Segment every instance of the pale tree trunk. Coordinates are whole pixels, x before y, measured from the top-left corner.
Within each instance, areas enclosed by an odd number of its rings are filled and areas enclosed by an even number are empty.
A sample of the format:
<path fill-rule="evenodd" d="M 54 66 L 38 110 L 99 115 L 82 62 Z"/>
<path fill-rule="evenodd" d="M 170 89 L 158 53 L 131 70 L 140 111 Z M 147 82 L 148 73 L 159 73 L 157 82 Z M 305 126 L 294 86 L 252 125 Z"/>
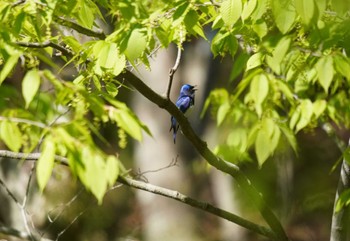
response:
<path fill-rule="evenodd" d="M 340 172 L 340 176 L 334 204 L 334 208 L 333 212 L 331 232 L 331 236 L 330 241 L 350 241 L 350 206 L 344 206 L 340 211 L 336 212 L 336 206 L 339 198 L 343 191 L 350 189 L 350 166 L 348 162 L 344 159 L 341 168 Z"/>

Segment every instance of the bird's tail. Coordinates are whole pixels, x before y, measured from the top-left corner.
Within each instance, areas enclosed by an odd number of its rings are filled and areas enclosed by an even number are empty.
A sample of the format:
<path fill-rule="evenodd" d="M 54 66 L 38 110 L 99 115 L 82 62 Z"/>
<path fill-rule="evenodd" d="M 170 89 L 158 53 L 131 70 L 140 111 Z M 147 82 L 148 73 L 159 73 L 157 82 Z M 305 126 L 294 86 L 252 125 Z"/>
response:
<path fill-rule="evenodd" d="M 172 115 L 171 120 L 171 126 L 169 131 L 173 130 L 173 135 L 174 145 L 176 142 L 176 137 L 177 131 L 179 127 L 177 124 L 177 121 L 176 120 Z"/>

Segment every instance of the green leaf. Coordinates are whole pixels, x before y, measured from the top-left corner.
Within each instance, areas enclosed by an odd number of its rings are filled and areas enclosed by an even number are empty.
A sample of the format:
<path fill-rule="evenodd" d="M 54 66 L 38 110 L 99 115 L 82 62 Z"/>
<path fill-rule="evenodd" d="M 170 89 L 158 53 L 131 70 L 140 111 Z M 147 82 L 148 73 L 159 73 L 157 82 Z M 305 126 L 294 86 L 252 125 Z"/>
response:
<path fill-rule="evenodd" d="M 259 165 L 261 167 L 270 155 L 270 150 L 269 143 L 270 139 L 265 130 L 264 129 L 260 129 L 257 134 L 256 140 L 255 143 L 255 149 Z"/>
<path fill-rule="evenodd" d="M 320 117 L 323 112 L 325 111 L 327 104 L 326 100 L 323 100 L 320 99 L 316 100 L 313 104 L 313 112 L 315 116 L 315 118 L 316 118 Z"/>
<path fill-rule="evenodd" d="M 119 161 L 117 157 L 113 156 L 108 156 L 107 160 L 106 161 L 106 169 L 105 167 L 106 172 L 105 176 L 106 176 L 109 187 L 110 186 L 114 185 L 116 181 L 119 174 Z"/>
<path fill-rule="evenodd" d="M 256 8 L 257 6 L 257 1 L 259 0 L 250 0 L 248 1 L 244 4 L 244 5 L 243 9 L 242 14 L 241 16 L 243 21 L 249 18 L 250 16 Z"/>
<path fill-rule="evenodd" d="M 78 174 L 80 178 L 83 183 L 92 193 L 97 199 L 99 204 L 101 204 L 105 193 L 107 189 L 108 185 L 106 174 L 105 160 L 97 153 L 89 147 L 84 147 L 81 152 L 81 159 L 84 164 L 84 168 L 79 170 Z"/>
<path fill-rule="evenodd" d="M 225 46 L 225 38 L 229 36 L 230 34 L 229 32 L 225 32 L 219 31 L 214 37 L 212 40 L 211 46 L 211 50 L 214 55 L 214 57 L 218 55 L 219 54 L 223 54 Z"/>
<path fill-rule="evenodd" d="M 335 211 L 338 212 L 344 207 L 347 206 L 349 206 L 350 202 L 350 189 L 347 189 L 345 190 L 340 194 L 338 199 L 336 205 Z"/>
<path fill-rule="evenodd" d="M 230 109 L 230 105 L 228 101 L 225 102 L 221 105 L 220 106 L 217 113 L 217 126 L 220 126 L 224 120 Z"/>
<path fill-rule="evenodd" d="M 127 45 L 125 52 L 125 54 L 129 61 L 133 62 L 135 60 L 141 56 L 141 55 L 145 50 L 147 46 L 147 36 L 143 33 L 142 29 L 138 29 L 140 28 L 133 30 L 128 40 Z"/>
<path fill-rule="evenodd" d="M 350 64 L 348 59 L 342 55 L 335 55 L 333 58 L 336 71 L 340 73 L 343 76 L 349 81 L 350 81 Z"/>
<path fill-rule="evenodd" d="M 262 113 L 262 104 L 268 94 L 269 86 L 268 80 L 265 74 L 262 74 L 255 76 L 252 80 L 250 87 L 250 94 L 254 101 L 256 111 L 259 117 Z"/>
<path fill-rule="evenodd" d="M 286 55 L 291 43 L 291 39 L 288 37 L 283 37 L 278 43 L 272 53 L 272 56 L 267 56 L 266 59 L 267 62 L 270 67 L 273 71 L 279 75 L 280 73 L 281 75 L 281 63 L 283 62 L 285 55 Z"/>
<path fill-rule="evenodd" d="M 224 22 L 227 26 L 232 27 L 240 17 L 242 10 L 242 0 L 226 0 L 221 3 L 220 11 L 222 18 Z"/>
<path fill-rule="evenodd" d="M 26 107 L 27 109 L 38 91 L 40 86 L 40 75 L 38 69 L 34 68 L 34 69 L 29 70 L 24 77 L 23 81 L 22 82 L 22 93 L 25 101 Z"/>
<path fill-rule="evenodd" d="M 295 135 L 293 133 L 289 127 L 288 129 L 285 125 L 279 124 L 279 128 L 283 133 L 283 134 L 286 138 L 288 142 L 291 146 L 295 153 L 297 153 L 298 148 L 297 147 L 297 143 Z"/>
<path fill-rule="evenodd" d="M 80 5 L 79 3 L 80 10 L 78 13 L 78 22 L 83 26 L 90 29 L 92 28 L 94 21 L 94 17 L 93 8 L 89 7 L 85 0 L 80 0 Z"/>
<path fill-rule="evenodd" d="M 39 187 L 39 189 L 40 189 L 42 193 L 47 184 L 51 176 L 54 165 L 56 148 L 53 139 L 49 136 L 47 137 L 46 137 L 43 143 L 41 150 L 41 154 L 36 167 L 37 179 Z"/>
<path fill-rule="evenodd" d="M 296 18 L 296 11 L 294 6 L 292 2 L 292 0 L 272 0 L 272 11 L 274 19 L 278 29 L 284 34 L 288 32 L 290 30 L 294 23 Z"/>
<path fill-rule="evenodd" d="M 22 135 L 19 128 L 18 128 L 17 124 L 9 121 L 2 121 L 0 125 L 0 134 L 1 138 L 8 148 L 15 152 L 18 152 L 22 145 Z"/>
<path fill-rule="evenodd" d="M 1 68 L 0 77 L 0 86 L 2 83 L 5 79 L 10 73 L 17 63 L 20 56 L 20 54 L 12 54 L 9 58 L 5 63 L 2 69 Z"/>
<path fill-rule="evenodd" d="M 261 65 L 262 63 L 262 53 L 259 52 L 254 54 L 248 59 L 246 66 L 246 71 L 257 67 Z"/>
<path fill-rule="evenodd" d="M 231 81 L 237 78 L 242 72 L 245 68 L 247 64 L 247 62 L 250 56 L 249 55 L 245 53 L 240 53 L 238 57 L 234 59 L 234 61 L 232 69 L 230 75 L 230 81 Z"/>
<path fill-rule="evenodd" d="M 294 0 L 294 4 L 297 12 L 301 18 L 303 23 L 307 26 L 309 26 L 312 22 L 317 11 L 316 12 L 316 8 L 314 0 Z"/>
<path fill-rule="evenodd" d="M 312 102 L 308 99 L 304 99 L 306 100 L 302 100 L 300 106 L 300 118 L 296 126 L 296 132 L 297 132 L 308 125 L 310 123 L 312 115 L 313 115 L 313 106 Z"/>
<path fill-rule="evenodd" d="M 334 59 L 330 56 L 323 56 L 325 57 L 321 57 L 316 64 L 317 75 L 318 77 L 319 82 L 327 94 L 334 75 L 333 60 Z"/>
<path fill-rule="evenodd" d="M 253 23 L 252 28 L 254 31 L 259 37 L 261 39 L 267 35 L 268 31 L 267 25 L 265 21 L 259 20 L 261 21 L 257 21 L 254 25 Z"/>
<path fill-rule="evenodd" d="M 350 2 L 347 0 L 332 0 L 331 3 L 334 10 L 341 16 L 342 16 L 349 11 L 350 7 Z"/>

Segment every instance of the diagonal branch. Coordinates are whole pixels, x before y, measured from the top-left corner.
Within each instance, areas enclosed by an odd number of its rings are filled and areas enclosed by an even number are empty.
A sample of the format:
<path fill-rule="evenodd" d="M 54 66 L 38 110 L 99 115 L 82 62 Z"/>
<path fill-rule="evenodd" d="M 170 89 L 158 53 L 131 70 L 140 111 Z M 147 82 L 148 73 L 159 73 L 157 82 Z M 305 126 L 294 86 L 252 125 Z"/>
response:
<path fill-rule="evenodd" d="M 216 207 L 210 204 L 203 202 L 197 200 L 189 197 L 176 191 L 154 185 L 140 181 L 135 180 L 125 177 L 119 176 L 117 180 L 120 183 L 131 187 L 149 192 L 169 198 L 183 203 L 199 209 L 232 222 L 245 228 L 269 238 L 274 239 L 276 234 L 271 230 L 265 227 L 256 224 L 227 211 Z M 37 161 L 40 157 L 41 153 L 18 153 L 4 150 L 0 150 L 0 157 L 4 157 L 14 159 L 32 161 Z M 62 165 L 68 166 L 68 160 L 65 158 L 60 156 L 56 156 L 55 159 L 56 162 Z"/>
<path fill-rule="evenodd" d="M 56 16 L 54 16 L 54 20 L 59 24 L 68 28 L 74 29 L 76 31 L 80 33 L 91 37 L 95 37 L 101 39 L 105 39 L 106 37 L 106 35 L 101 31 L 94 31 L 90 29 L 84 27 L 70 20 L 68 20 L 62 17 Z"/>
<path fill-rule="evenodd" d="M 52 42 L 48 40 L 41 43 L 37 42 L 20 42 L 22 41 L 15 42 L 16 45 L 24 47 L 33 48 L 42 48 L 51 47 L 59 51 L 64 55 L 68 57 L 72 57 L 73 55 L 73 53 L 69 50 L 65 48 L 58 44 Z"/>
<path fill-rule="evenodd" d="M 276 240 L 282 241 L 289 240 L 281 224 L 270 208 L 268 207 L 263 198 L 261 193 L 259 193 L 251 183 L 251 182 L 243 173 L 238 166 L 223 160 L 214 154 L 207 146 L 206 142 L 200 139 L 196 133 L 195 133 L 187 119 L 182 113 L 170 100 L 159 95 L 150 88 L 140 79 L 128 71 L 116 78 L 123 78 L 127 82 L 128 82 L 146 98 L 160 107 L 168 111 L 171 115 L 175 117 L 181 127 L 183 133 L 201 155 L 208 163 L 219 170 L 232 176 L 237 181 L 241 188 L 245 191 L 270 227 L 275 232 Z"/>

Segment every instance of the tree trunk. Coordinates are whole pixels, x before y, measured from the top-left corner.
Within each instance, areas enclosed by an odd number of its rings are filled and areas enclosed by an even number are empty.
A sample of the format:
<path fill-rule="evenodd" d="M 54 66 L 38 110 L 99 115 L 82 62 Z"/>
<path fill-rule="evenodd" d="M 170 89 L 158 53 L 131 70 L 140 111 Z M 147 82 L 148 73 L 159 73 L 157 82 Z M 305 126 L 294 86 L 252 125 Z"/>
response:
<path fill-rule="evenodd" d="M 337 190 L 335 198 L 333 214 L 332 220 L 331 235 L 330 241 L 350 241 L 350 210 L 349 206 L 345 206 L 340 210 L 336 213 L 336 206 L 340 196 L 345 190 L 349 190 L 350 186 L 350 165 L 344 157 L 342 164 L 340 172 L 340 176 Z"/>

